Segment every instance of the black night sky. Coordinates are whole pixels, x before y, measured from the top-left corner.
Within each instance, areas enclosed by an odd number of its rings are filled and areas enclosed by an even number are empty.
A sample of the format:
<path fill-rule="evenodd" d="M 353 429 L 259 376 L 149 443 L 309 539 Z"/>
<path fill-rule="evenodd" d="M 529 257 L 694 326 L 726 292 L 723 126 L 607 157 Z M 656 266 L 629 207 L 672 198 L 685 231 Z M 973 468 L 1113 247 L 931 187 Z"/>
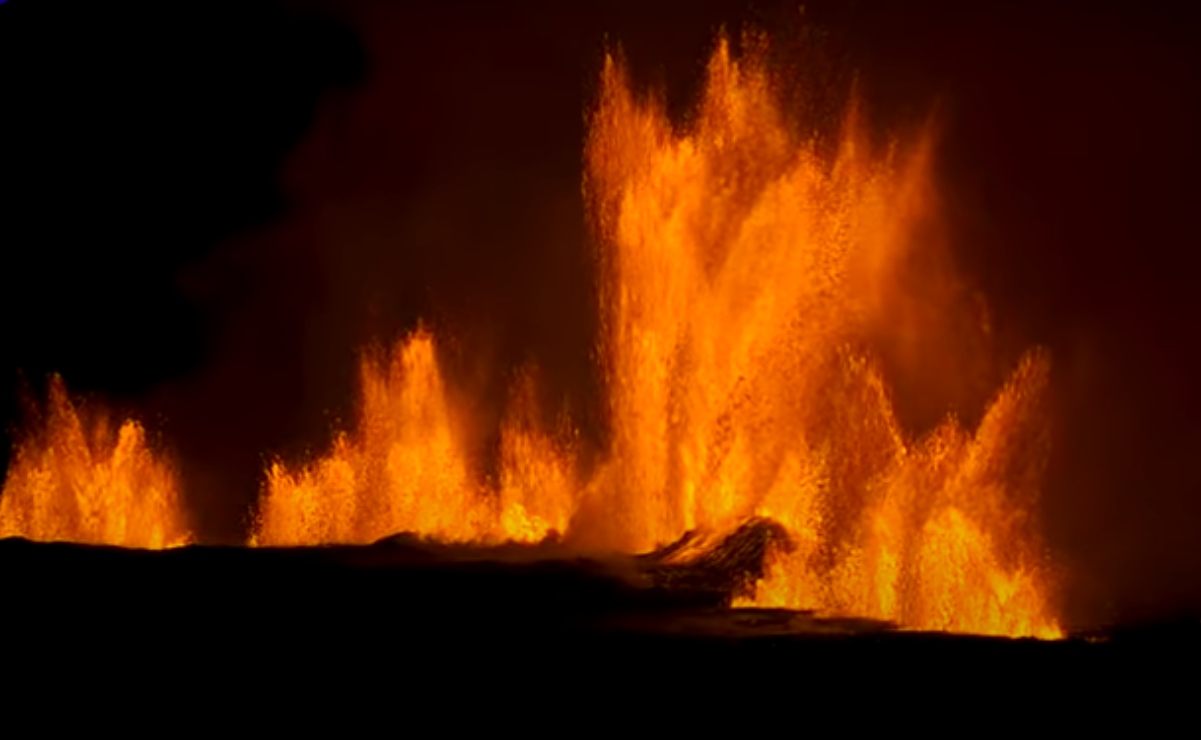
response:
<path fill-rule="evenodd" d="M 180 460 L 202 534 L 212 541 L 237 541 L 266 456 L 322 449 L 335 422 L 351 415 L 357 348 L 410 328 L 421 315 L 455 328 L 464 348 L 460 372 L 536 357 L 586 428 L 597 409 L 589 355 L 594 322 L 580 181 L 584 115 L 606 42 L 620 42 L 643 82 L 664 85 L 678 110 L 688 108 L 716 30 L 754 23 L 811 53 L 812 112 L 829 116 L 854 77 L 880 127 L 910 126 L 937 106 L 944 123 L 940 168 L 962 269 L 989 295 L 1004 336 L 1051 347 L 1055 364 L 1057 445 L 1044 511 L 1050 543 L 1072 574 L 1067 607 L 1072 622 L 1168 617 L 1201 611 L 1201 413 L 1197 204 L 1201 202 L 1201 50 L 1190 2 L 978 2 L 813 0 L 801 16 L 796 3 L 707 0 L 393 3 L 380 0 L 179 3 L 156 0 L 9 0 L 0 10 L 0 416 L 16 429 L 22 382 L 38 393 L 48 373 L 61 372 L 70 388 L 141 416 Z"/>

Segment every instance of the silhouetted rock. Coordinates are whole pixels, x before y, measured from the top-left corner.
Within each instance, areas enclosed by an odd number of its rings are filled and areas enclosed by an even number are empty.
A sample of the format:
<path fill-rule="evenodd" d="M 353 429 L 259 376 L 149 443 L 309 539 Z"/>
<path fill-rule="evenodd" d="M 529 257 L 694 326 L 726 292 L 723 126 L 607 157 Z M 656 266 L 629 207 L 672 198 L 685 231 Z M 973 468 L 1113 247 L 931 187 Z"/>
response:
<path fill-rule="evenodd" d="M 793 545 L 785 529 L 771 519 L 756 517 L 746 521 L 734 531 L 714 543 L 712 535 L 704 535 L 692 530 L 675 542 L 640 558 L 643 569 L 659 587 L 675 592 L 696 592 L 710 595 L 714 606 L 728 606 L 737 597 L 753 595 L 754 585 L 766 575 L 766 558 L 775 550 L 790 551 Z"/>

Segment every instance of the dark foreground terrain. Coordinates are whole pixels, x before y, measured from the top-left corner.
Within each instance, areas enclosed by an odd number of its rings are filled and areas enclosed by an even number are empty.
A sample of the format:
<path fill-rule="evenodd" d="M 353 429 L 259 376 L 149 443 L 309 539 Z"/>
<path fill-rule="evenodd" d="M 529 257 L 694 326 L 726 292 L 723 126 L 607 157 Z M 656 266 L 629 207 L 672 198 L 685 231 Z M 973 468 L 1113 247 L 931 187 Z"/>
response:
<path fill-rule="evenodd" d="M 435 546 L 402 536 L 372 546 L 278 549 L 195 547 L 159 552 L 0 540 L 1 626 L 4 671 L 26 691 L 120 696 L 139 702 L 147 690 L 222 711 L 248 703 L 259 712 L 276 711 L 264 696 L 276 696 L 294 722 L 297 706 L 366 702 L 371 695 L 409 701 L 426 696 L 464 702 L 462 721 L 472 721 L 469 699 L 507 697 L 538 703 L 561 696 L 601 705 L 617 697 L 628 712 L 636 707 L 703 720 L 708 711 L 833 711 L 831 702 L 893 700 L 928 711 L 938 706 L 1002 708 L 1008 718 L 1051 708 L 1081 712 L 1112 691 L 1128 700 L 1139 692 L 1192 683 L 1201 630 L 1177 624 L 1047 642 L 908 632 L 871 620 L 835 619 L 782 610 L 728 609 L 729 597 L 754 577 L 775 534 L 770 523 L 751 523 L 702 557 L 673 565 L 686 541 L 644 557 L 589 560 L 566 557 L 552 545 L 482 549 Z M 882 721 L 870 712 L 854 721 Z"/>

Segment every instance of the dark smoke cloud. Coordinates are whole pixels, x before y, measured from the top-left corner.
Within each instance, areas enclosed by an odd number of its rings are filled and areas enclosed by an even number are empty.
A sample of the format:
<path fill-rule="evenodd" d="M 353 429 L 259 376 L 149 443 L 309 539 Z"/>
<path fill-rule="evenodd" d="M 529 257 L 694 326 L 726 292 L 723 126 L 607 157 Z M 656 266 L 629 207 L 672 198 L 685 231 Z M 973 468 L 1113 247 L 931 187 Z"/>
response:
<path fill-rule="evenodd" d="M 208 260 L 214 241 L 264 225 L 286 211 L 275 177 L 282 161 L 311 125 L 324 90 L 353 83 L 363 72 L 364 56 L 352 31 L 324 16 L 264 0 L 231 3 L 89 2 L 85 0 L 14 0 L 0 10 L 0 126 L 0 280 L 0 413 L 6 426 L 16 423 L 16 390 L 23 377 L 37 395 L 49 372 L 61 373 L 74 391 L 99 394 L 112 404 L 127 405 L 168 380 L 202 372 L 225 334 L 219 303 L 180 291 L 179 275 L 191 265 Z M 171 408 L 146 404 L 143 411 L 163 411 L 169 418 L 150 420 L 189 456 L 197 424 Z M 230 450 L 258 439 L 238 435 L 247 414 L 230 413 L 226 423 L 212 433 Z M 260 286 L 251 278 L 226 290 L 255 293 Z"/>

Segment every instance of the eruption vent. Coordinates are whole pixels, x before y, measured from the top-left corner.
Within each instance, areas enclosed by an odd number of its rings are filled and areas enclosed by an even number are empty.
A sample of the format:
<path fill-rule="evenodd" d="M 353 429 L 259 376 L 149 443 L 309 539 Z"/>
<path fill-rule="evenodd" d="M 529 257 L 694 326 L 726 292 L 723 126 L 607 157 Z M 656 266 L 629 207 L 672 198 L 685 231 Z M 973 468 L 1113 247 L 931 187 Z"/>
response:
<path fill-rule="evenodd" d="M 390 358 L 364 357 L 358 424 L 326 456 L 300 468 L 271 467 L 252 540 L 255 544 L 364 543 L 401 530 L 449 541 L 536 541 L 554 532 L 581 549 L 648 552 L 700 531 L 694 542 L 714 542 L 756 516 L 783 524 L 789 545 L 770 550 L 768 575 L 744 603 L 804 608 L 892 620 L 911 627 L 1012 635 L 1059 635 L 1049 600 L 1052 581 L 1034 521 L 1046 451 L 1047 357 L 1029 353 L 994 399 L 974 434 L 950 419 L 919 439 L 900 426 L 870 340 L 905 315 L 892 273 L 920 246 L 919 227 L 934 216 L 929 137 L 877 157 L 851 116 L 832 158 L 790 129 L 773 97 L 762 48 L 739 62 L 722 41 L 710 61 L 704 97 L 689 127 L 674 128 L 660 102 L 636 97 L 619 62 L 607 60 L 586 146 L 586 191 L 599 244 L 600 360 L 607 387 L 608 455 L 585 471 L 567 436 L 539 430 L 530 373 L 518 387 L 502 431 L 498 475 L 484 476 L 472 435 L 473 405 L 447 384 L 438 368 L 433 335 L 422 329 L 399 344 Z"/>
<path fill-rule="evenodd" d="M 41 541 L 65 541 L 153 549 L 185 545 L 191 538 L 179 497 L 179 487 L 174 468 L 148 446 L 144 430 L 137 421 L 127 420 L 115 430 L 103 414 L 87 411 L 71 401 L 60 378 L 53 377 L 40 427 L 27 433 L 15 449 L 0 498 L 0 538 L 18 536 Z"/>

